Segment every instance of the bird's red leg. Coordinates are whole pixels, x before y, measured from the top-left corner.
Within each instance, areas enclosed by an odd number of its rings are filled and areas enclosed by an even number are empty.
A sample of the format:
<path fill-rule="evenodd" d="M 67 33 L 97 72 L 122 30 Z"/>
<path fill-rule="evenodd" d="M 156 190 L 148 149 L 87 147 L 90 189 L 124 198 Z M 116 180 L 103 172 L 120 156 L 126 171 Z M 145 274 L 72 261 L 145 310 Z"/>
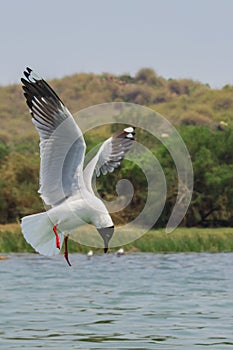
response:
<path fill-rule="evenodd" d="M 60 238 L 57 232 L 57 228 L 58 224 L 56 224 L 55 226 L 54 224 L 53 230 L 56 237 L 56 246 L 59 250 L 60 248 Z"/>
<path fill-rule="evenodd" d="M 64 256 L 69 266 L 71 266 L 71 264 L 68 257 L 68 243 L 69 235 L 67 235 L 66 237 L 65 235 L 64 241 L 65 245 Z"/>

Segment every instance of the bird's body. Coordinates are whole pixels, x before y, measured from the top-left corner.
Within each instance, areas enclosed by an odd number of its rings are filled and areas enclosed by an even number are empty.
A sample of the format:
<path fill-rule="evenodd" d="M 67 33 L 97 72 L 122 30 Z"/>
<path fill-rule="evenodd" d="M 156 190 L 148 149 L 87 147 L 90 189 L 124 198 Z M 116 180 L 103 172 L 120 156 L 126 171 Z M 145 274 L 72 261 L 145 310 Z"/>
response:
<path fill-rule="evenodd" d="M 70 197 L 60 204 L 53 207 L 47 211 L 47 214 L 53 223 L 58 223 L 60 231 L 72 231 L 74 228 L 82 226 L 87 223 L 91 223 L 95 225 L 95 227 L 99 228 L 113 226 L 112 220 L 105 206 L 101 200 L 92 194 L 85 190 L 83 190 L 84 199 L 79 193 L 75 195 Z"/>
<path fill-rule="evenodd" d="M 51 256 L 59 253 L 63 240 L 65 241 L 65 257 L 69 265 L 67 240 L 74 229 L 90 222 L 95 226 L 103 240 L 105 252 L 108 248 L 108 244 L 114 232 L 114 227 L 111 217 L 102 201 L 95 196 L 92 187 L 92 179 L 94 172 L 98 177 L 101 172 L 105 175 L 119 166 L 121 161 L 129 150 L 134 139 L 134 127 L 129 127 L 114 135 L 104 142 L 96 155 L 88 164 L 84 170 L 83 167 L 86 145 L 81 131 L 70 113 L 56 94 L 47 83 L 28 67 L 24 73 L 26 79 L 22 78 L 24 93 L 28 105 L 33 118 L 32 120 L 40 136 L 40 154 L 41 158 L 40 171 L 40 187 L 39 192 L 45 203 L 51 207 L 47 212 L 27 216 L 22 219 L 21 227 L 25 238 L 33 247 L 37 251 L 41 254 Z"/>

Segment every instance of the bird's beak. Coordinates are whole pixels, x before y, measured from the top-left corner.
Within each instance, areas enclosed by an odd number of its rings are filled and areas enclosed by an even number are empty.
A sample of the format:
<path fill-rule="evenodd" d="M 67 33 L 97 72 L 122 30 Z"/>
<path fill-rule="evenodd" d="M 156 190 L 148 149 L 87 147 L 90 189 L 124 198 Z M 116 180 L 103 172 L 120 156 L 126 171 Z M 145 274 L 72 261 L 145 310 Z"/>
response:
<path fill-rule="evenodd" d="M 113 235 L 114 231 L 114 226 L 112 226 L 110 227 L 102 228 L 98 229 L 97 227 L 97 229 L 102 238 L 104 242 L 104 253 L 107 253 L 108 250 L 108 246 L 109 242 Z"/>

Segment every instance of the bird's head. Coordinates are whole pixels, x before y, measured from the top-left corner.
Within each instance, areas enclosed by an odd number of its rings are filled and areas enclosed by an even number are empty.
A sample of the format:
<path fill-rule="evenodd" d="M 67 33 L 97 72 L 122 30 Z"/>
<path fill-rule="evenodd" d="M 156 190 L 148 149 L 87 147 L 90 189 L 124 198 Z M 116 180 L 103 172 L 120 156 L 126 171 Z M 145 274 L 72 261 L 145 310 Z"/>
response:
<path fill-rule="evenodd" d="M 114 226 L 109 226 L 111 227 L 97 228 L 97 229 L 104 242 L 104 251 L 106 254 L 108 250 L 108 246 L 109 242 L 113 235 L 114 231 Z"/>

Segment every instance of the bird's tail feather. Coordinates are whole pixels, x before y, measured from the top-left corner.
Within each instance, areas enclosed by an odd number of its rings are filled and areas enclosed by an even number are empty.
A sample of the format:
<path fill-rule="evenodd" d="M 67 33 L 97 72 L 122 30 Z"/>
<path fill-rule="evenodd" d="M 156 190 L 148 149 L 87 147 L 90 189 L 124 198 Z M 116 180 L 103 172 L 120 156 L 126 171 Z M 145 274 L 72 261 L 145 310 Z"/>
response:
<path fill-rule="evenodd" d="M 53 224 L 48 216 L 47 212 L 30 215 L 22 218 L 21 225 L 22 230 L 24 237 L 29 244 L 39 253 L 43 255 L 50 256 L 59 254 L 60 250 L 56 246 L 56 239 L 55 235 L 53 231 Z M 63 233 L 58 233 L 60 240 L 61 247 L 63 242 L 64 237 Z"/>

